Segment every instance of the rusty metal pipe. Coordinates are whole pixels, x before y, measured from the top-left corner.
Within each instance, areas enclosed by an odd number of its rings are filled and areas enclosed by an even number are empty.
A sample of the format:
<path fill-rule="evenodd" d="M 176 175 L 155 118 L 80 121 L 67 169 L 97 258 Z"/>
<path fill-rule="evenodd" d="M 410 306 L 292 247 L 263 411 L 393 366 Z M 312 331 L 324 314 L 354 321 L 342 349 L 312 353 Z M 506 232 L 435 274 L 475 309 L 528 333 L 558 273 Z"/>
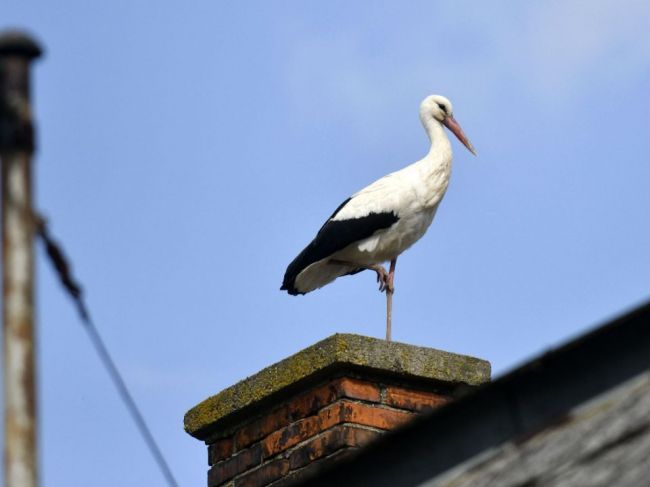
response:
<path fill-rule="evenodd" d="M 2 210 L 1 220 L 2 230 L 3 318 L 4 346 L 5 456 L 5 487 L 37 487 L 38 476 L 34 326 L 33 238 L 35 229 L 32 214 L 32 174 L 31 161 L 34 150 L 34 131 L 30 98 L 30 62 L 41 54 L 41 48 L 27 35 L 17 32 L 0 33 L 0 147 Z"/>

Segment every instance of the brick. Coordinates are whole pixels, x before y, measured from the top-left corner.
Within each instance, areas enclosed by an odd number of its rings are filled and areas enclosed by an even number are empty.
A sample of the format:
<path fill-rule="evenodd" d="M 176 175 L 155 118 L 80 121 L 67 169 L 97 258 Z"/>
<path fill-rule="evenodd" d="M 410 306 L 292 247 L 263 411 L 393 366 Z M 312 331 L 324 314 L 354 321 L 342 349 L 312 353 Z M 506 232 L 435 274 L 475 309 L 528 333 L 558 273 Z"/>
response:
<path fill-rule="evenodd" d="M 269 435 L 261 442 L 264 459 L 273 456 L 289 448 L 338 424 L 349 422 L 389 430 L 401 425 L 412 417 L 412 413 L 378 407 L 371 405 L 345 400 L 341 400 L 321 410 L 317 415 L 298 421 Z"/>
<path fill-rule="evenodd" d="M 210 487 L 219 485 L 244 472 L 260 464 L 262 457 L 261 446 L 257 444 L 221 462 L 216 463 L 208 472 L 208 486 Z"/>
<path fill-rule="evenodd" d="M 211 466 L 224 459 L 228 458 L 234 454 L 233 445 L 233 441 L 232 437 L 217 440 L 209 445 L 208 446 L 208 464 Z"/>
<path fill-rule="evenodd" d="M 343 409 L 341 415 L 344 422 L 349 422 L 367 426 L 375 427 L 380 429 L 389 430 L 395 429 L 411 419 L 413 417 L 412 413 L 408 412 L 377 407 L 365 404 L 341 401 Z"/>
<path fill-rule="evenodd" d="M 270 462 L 251 472 L 236 479 L 235 480 L 235 487 L 260 487 L 265 486 L 274 481 L 286 475 L 289 471 L 290 467 L 287 459 L 279 459 L 274 461 Z"/>
<path fill-rule="evenodd" d="M 431 410 L 449 402 L 450 398 L 446 396 L 432 392 L 420 391 L 391 386 L 386 388 L 385 403 L 387 405 L 407 410 L 420 412 L 426 410 Z"/>
<path fill-rule="evenodd" d="M 290 411 L 288 405 L 285 405 L 256 420 L 251 423 L 240 428 L 235 434 L 235 443 L 237 449 L 242 449 L 259 440 L 274 431 L 290 423 Z"/>
<path fill-rule="evenodd" d="M 347 425 L 338 425 L 299 447 L 292 452 L 289 457 L 290 466 L 292 470 L 303 467 L 321 458 L 329 456 L 344 448 L 358 447 L 368 443 L 380 435 L 380 433 Z"/>
<path fill-rule="evenodd" d="M 379 403 L 380 401 L 380 390 L 378 386 L 372 383 L 356 379 L 345 377 L 339 380 L 338 386 L 340 389 L 341 393 L 339 397 L 345 397 L 353 399 L 356 399 Z"/>
<path fill-rule="evenodd" d="M 341 406 L 339 402 L 322 410 L 316 415 L 298 421 L 267 436 L 261 443 L 264 457 L 267 458 L 283 451 L 290 447 L 331 427 L 341 422 L 340 415 Z"/>
<path fill-rule="evenodd" d="M 288 425 L 297 420 L 313 414 L 323 407 L 335 400 L 337 396 L 336 391 L 328 387 L 319 387 L 295 398 L 281 407 L 276 409 L 267 415 L 238 430 L 235 435 L 235 443 L 237 449 L 243 448 L 263 438 L 273 432 Z"/>
<path fill-rule="evenodd" d="M 244 448 L 293 422 L 314 414 L 319 410 L 340 398 L 344 397 L 380 403 L 380 389 L 374 384 L 356 379 L 344 377 L 317 387 L 292 399 L 288 403 L 238 430 L 235 435 L 235 445 L 237 450 Z"/>

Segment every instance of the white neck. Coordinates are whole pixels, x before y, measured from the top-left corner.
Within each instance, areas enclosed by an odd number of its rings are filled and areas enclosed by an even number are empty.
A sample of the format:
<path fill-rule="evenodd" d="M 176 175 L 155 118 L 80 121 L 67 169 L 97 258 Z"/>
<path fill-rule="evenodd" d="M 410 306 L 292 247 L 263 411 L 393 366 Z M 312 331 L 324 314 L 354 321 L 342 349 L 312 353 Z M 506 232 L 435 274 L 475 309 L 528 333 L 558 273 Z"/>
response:
<path fill-rule="evenodd" d="M 450 141 L 441 122 L 432 117 L 422 118 L 422 123 L 429 138 L 431 143 L 431 146 L 428 154 L 428 158 L 434 158 L 440 161 L 444 160 L 451 159 L 452 150 Z"/>
<path fill-rule="evenodd" d="M 422 159 L 413 165 L 417 171 L 423 186 L 423 203 L 425 207 L 435 209 L 437 205 L 444 195 L 448 185 L 451 172 L 452 153 L 451 144 L 442 124 L 432 117 L 422 117 L 421 119 L 428 136 L 431 142 L 431 146 L 427 155 Z"/>

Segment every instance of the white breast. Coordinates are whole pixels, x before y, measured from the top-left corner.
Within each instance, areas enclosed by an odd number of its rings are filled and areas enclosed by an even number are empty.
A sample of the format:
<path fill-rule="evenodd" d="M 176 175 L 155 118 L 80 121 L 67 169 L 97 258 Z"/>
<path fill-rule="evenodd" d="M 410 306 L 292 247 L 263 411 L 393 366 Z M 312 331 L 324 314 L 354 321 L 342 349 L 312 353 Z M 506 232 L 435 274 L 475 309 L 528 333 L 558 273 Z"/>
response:
<path fill-rule="evenodd" d="M 391 228 L 376 232 L 373 236 L 354 244 L 339 252 L 335 258 L 343 260 L 362 263 L 367 265 L 379 263 L 395 258 L 419 240 L 424 234 L 432 222 L 439 204 L 446 191 L 449 181 L 451 166 L 450 157 L 445 160 L 432 161 L 425 159 L 383 178 L 355 195 L 357 209 L 367 200 L 372 200 L 372 205 L 365 204 L 363 208 L 371 208 L 374 212 L 393 211 L 400 218 Z M 339 218 L 350 217 L 344 212 Z M 353 207 L 347 211 L 354 211 Z"/>

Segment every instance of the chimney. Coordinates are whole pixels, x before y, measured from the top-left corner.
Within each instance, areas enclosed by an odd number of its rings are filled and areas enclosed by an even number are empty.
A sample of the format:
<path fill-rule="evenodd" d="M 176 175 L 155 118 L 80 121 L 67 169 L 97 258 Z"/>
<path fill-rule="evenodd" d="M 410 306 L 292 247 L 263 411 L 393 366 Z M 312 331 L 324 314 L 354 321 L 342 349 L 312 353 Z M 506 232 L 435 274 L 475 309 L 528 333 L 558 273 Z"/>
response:
<path fill-rule="evenodd" d="M 336 461 L 368 443 L 385 432 L 398 427 L 420 413 L 447 403 L 463 390 L 490 381 L 490 363 L 479 359 L 426 348 L 350 334 L 336 334 L 210 397 L 187 412 L 184 419 L 186 432 L 208 445 L 208 486 L 240 487 L 285 486 L 299 480 L 319 467 Z"/>

